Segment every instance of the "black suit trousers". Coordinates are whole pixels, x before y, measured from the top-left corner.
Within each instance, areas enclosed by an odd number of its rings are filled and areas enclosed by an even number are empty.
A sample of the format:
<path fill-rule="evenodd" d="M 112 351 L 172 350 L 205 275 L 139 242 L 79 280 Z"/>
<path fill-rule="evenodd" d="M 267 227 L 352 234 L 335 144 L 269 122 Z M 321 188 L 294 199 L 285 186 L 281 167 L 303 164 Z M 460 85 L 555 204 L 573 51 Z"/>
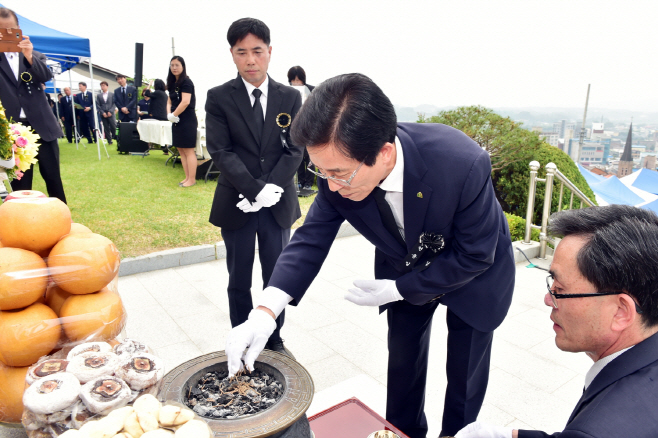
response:
<path fill-rule="evenodd" d="M 234 327 L 246 321 L 253 307 L 251 292 L 253 263 L 255 258 L 255 250 L 256 236 L 258 240 L 258 250 L 262 273 L 263 289 L 267 286 L 277 260 L 284 247 L 288 244 L 290 237 L 290 229 L 280 227 L 276 221 L 269 208 L 263 208 L 256 213 L 244 213 L 249 215 L 249 220 L 242 228 L 235 230 L 221 230 L 226 249 L 226 259 L 229 276 L 228 293 L 231 325 Z M 269 340 L 276 341 L 280 340 L 280 330 L 283 325 L 285 317 L 285 310 L 276 319 L 277 327 Z"/>
<path fill-rule="evenodd" d="M 96 132 L 94 128 L 95 126 L 93 111 L 91 110 L 86 112 L 82 111 L 80 113 L 80 122 L 79 131 L 81 136 L 86 138 L 90 143 L 93 137 L 93 142 L 96 142 Z"/>
<path fill-rule="evenodd" d="M 46 185 L 47 192 L 50 197 L 55 197 L 66 203 L 66 199 L 60 173 L 58 140 L 44 141 L 40 139 L 38 141 L 40 145 L 37 157 L 39 166 L 40 173 Z M 16 179 L 11 182 L 12 190 L 16 191 L 21 190 L 32 190 L 33 176 L 33 171 L 34 165 L 31 165 L 20 180 Z"/>
<path fill-rule="evenodd" d="M 390 304 L 387 310 L 387 318 L 389 327 L 388 342 L 389 353 L 388 366 L 386 419 L 401 430 L 411 438 L 425 438 L 428 427 L 424 410 L 429 348 L 432 319 L 439 302 L 435 301 L 418 307 L 403 300 Z M 480 332 L 466 324 L 449 309 L 446 315 L 448 331 L 446 375 L 447 381 L 441 436 L 454 436 L 461 428 L 477 419 L 487 389 L 493 332 Z"/>

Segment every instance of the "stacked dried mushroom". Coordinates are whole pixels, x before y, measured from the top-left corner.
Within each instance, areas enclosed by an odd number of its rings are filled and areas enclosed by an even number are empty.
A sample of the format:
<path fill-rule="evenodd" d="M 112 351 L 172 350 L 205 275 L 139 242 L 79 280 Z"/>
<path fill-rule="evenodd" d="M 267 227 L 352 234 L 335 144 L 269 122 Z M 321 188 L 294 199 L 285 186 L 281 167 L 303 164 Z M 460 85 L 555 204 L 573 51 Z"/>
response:
<path fill-rule="evenodd" d="M 85 226 L 71 222 L 71 212 L 65 204 L 56 198 L 48 198 L 38 192 L 14 192 L 0 207 L 0 310 L 0 422 L 16 423 L 20 421 L 23 407 L 21 403 L 27 371 L 41 357 L 69 344 L 89 340 L 111 341 L 119 334 L 125 324 L 125 313 L 119 294 L 109 287 L 118 274 L 120 259 L 118 251 L 110 240 L 92 232 Z"/>
<path fill-rule="evenodd" d="M 151 354 L 145 345 L 133 340 L 127 339 L 113 347 L 104 342 L 94 342 L 82 344 L 70 350 L 64 359 L 62 352 L 40 361 L 27 371 L 26 382 L 29 386 L 25 391 L 23 398 L 25 409 L 23 416 L 23 424 L 30 437 L 56 437 L 70 429 L 81 429 L 89 422 L 100 416 L 108 415 L 113 411 L 124 407 L 141 396 L 157 393 L 159 383 L 164 375 L 164 368 L 161 360 Z"/>

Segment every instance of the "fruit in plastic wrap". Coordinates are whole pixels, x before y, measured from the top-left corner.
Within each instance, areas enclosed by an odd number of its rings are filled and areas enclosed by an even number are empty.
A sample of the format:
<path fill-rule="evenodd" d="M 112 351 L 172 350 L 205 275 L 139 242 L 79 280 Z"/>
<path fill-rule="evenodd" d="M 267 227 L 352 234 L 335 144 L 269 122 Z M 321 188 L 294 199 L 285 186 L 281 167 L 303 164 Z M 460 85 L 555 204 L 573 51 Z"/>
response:
<path fill-rule="evenodd" d="M 25 384 L 25 377 L 29 367 L 8 367 L 0 362 L 0 422 L 17 423 L 21 422 L 21 417 L 23 410 L 23 404 L 22 400 Z"/>
<path fill-rule="evenodd" d="M 5 247 L 20 248 L 39 253 L 52 247 L 58 242 L 60 238 L 70 232 L 71 224 L 71 215 L 68 206 L 56 198 L 27 198 L 23 199 L 14 199 L 7 201 L 0 205 L 0 240 Z"/>
<path fill-rule="evenodd" d="M 120 260 L 120 255 L 115 245 L 106 237 L 93 233 L 73 233 L 62 238 L 52 249 L 48 257 L 48 265 L 52 278 L 59 287 L 72 294 L 87 294 L 96 292 L 107 286 L 118 273 Z"/>
<path fill-rule="evenodd" d="M 46 264 L 40 256 L 33 252 L 24 249 L 5 247 L 0 249 L 0 310 L 8 310 L 22 308 L 32 304 L 45 294 L 48 278 L 48 272 Z"/>
<path fill-rule="evenodd" d="M 51 352 L 60 340 L 61 328 L 58 317 L 52 309 L 42 303 L 36 303 L 23 309 L 17 310 L 0 311 L 0 361 L 9 366 L 18 366 L 22 367 L 32 365 L 41 357 Z"/>
<path fill-rule="evenodd" d="M 66 299 L 60 310 L 60 318 L 66 335 L 71 341 L 88 340 L 110 340 L 116 337 L 122 330 L 125 322 L 125 313 L 120 295 L 104 287 L 101 291 L 92 294 L 78 295 L 73 295 Z"/>

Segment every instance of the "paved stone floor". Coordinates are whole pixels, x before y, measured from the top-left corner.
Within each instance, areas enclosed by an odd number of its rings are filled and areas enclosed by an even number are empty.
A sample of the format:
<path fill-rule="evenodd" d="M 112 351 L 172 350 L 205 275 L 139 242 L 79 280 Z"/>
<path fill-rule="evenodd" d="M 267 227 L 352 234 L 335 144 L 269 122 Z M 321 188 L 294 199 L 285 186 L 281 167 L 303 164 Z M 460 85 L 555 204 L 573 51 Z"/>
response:
<path fill-rule="evenodd" d="M 385 396 L 387 355 L 386 340 L 387 329 L 385 315 L 379 315 L 377 309 L 360 307 L 343 299 L 345 292 L 354 279 L 373 278 L 374 247 L 361 236 L 337 239 L 319 275 L 298 307 L 288 307 L 283 336 L 288 347 L 312 375 L 316 391 L 309 416 L 351 397 L 356 396 L 381 415 L 385 414 Z M 550 433 L 562 430 L 582 391 L 584 376 L 592 363 L 585 355 L 561 352 L 555 345 L 549 308 L 543 304 L 546 271 L 526 267 L 527 262 L 517 264 L 515 293 L 509 315 L 495 333 L 489 387 L 479 420 L 517 428 L 537 428 Z M 226 289 L 228 278 L 224 259 L 210 262 L 120 277 L 119 290 L 128 313 L 125 335 L 148 343 L 165 361 L 168 370 L 196 356 L 223 349 L 230 326 Z M 446 334 L 445 307 L 441 306 L 434 317 L 430 359 L 430 375 L 427 388 L 426 405 L 429 427 L 428 437 L 437 437 L 440 431 L 445 385 Z M 253 288 L 256 299 L 262 291 L 260 268 L 256 265 L 253 276 Z M 0 428 L 0 437 L 25 436 Z M 550 261 L 534 259 L 534 263 L 547 267 Z"/>

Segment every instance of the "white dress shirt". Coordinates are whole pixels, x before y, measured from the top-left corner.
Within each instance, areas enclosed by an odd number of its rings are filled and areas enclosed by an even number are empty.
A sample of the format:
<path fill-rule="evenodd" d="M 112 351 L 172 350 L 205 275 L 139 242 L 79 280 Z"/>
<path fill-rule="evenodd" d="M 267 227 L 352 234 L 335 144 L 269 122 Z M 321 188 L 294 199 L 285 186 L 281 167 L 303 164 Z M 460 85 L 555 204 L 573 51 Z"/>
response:
<path fill-rule="evenodd" d="M 632 348 L 632 346 L 625 349 L 619 351 L 596 361 L 589 370 L 586 375 L 585 384 L 585 391 L 594 379 L 598 374 L 606 365 L 619 356 L 623 353 Z"/>
<path fill-rule="evenodd" d="M 255 102 L 255 97 L 252 93 L 254 89 L 258 88 L 262 92 L 260 98 L 260 102 L 262 107 L 263 113 L 263 119 L 266 115 L 267 102 L 267 98 L 269 79 L 267 75 L 264 81 L 259 87 L 256 87 L 246 81 L 241 77 L 244 83 L 248 93 L 250 100 L 252 108 Z"/>
<path fill-rule="evenodd" d="M 20 70 L 19 65 L 20 58 L 18 52 L 6 52 L 5 54 L 9 64 L 14 74 L 17 82 L 18 80 Z M 22 107 L 18 118 L 25 119 L 26 117 L 25 113 Z"/>
<path fill-rule="evenodd" d="M 404 224 L 403 201 L 404 160 L 402 148 L 398 136 L 395 137 L 396 155 L 396 162 L 390 174 L 378 186 L 386 192 L 385 198 L 391 208 L 397 225 L 404 239 Z"/>
<path fill-rule="evenodd" d="M 104 102 L 107 102 L 108 92 L 102 92 L 102 94 Z"/>

